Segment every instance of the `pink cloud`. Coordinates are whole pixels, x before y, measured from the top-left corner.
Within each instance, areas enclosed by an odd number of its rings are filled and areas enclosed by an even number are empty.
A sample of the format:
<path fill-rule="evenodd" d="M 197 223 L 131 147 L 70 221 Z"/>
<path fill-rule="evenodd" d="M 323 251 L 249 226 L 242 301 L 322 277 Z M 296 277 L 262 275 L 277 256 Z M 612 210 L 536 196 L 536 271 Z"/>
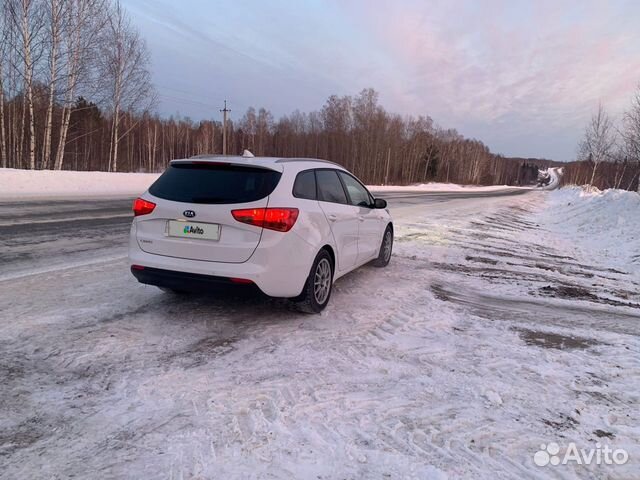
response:
<path fill-rule="evenodd" d="M 620 19 L 633 14 L 621 5 L 598 3 L 583 4 L 550 2 L 515 3 L 498 1 L 467 4 L 459 2 L 411 3 L 400 8 L 395 4 L 369 2 L 352 7 L 351 14 L 365 15 L 366 28 L 374 30 L 389 57 L 394 59 L 395 69 L 388 76 L 396 101 L 404 102 L 405 108 L 424 111 L 454 123 L 462 119 L 497 123 L 504 116 L 515 115 L 529 118 L 532 124 L 566 127 L 584 123 L 592 106 L 601 100 L 614 111 L 620 111 L 625 106 L 631 91 L 640 80 L 640 29 L 631 28 L 635 23 L 624 24 Z M 635 7 L 636 21 L 640 9 Z"/>

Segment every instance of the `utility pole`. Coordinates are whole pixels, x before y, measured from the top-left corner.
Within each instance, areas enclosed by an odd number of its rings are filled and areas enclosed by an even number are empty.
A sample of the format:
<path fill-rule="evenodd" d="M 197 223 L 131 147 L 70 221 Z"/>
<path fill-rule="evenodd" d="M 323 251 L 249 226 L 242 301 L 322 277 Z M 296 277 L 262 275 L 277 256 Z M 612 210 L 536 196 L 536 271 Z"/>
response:
<path fill-rule="evenodd" d="M 391 149 L 389 146 L 386 164 L 386 170 L 384 184 L 387 185 L 389 184 L 390 161 Z"/>
<path fill-rule="evenodd" d="M 227 109 L 227 102 L 225 99 L 224 104 L 224 108 L 219 111 L 223 113 L 223 152 L 222 150 L 223 155 L 227 155 L 227 113 L 232 111 L 229 109 Z"/>

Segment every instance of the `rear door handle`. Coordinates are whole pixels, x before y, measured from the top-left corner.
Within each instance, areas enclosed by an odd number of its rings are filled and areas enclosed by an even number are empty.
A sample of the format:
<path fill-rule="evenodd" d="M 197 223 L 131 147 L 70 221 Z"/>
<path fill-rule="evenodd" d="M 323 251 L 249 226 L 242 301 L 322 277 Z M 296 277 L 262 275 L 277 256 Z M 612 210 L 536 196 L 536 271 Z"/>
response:
<path fill-rule="evenodd" d="M 365 220 L 366 219 L 362 216 L 359 216 L 358 218 L 360 222 L 364 222 Z"/>
<path fill-rule="evenodd" d="M 334 222 L 337 220 L 337 215 L 333 214 L 329 214 L 328 216 L 327 214 L 327 219 L 328 217 L 329 221 Z"/>

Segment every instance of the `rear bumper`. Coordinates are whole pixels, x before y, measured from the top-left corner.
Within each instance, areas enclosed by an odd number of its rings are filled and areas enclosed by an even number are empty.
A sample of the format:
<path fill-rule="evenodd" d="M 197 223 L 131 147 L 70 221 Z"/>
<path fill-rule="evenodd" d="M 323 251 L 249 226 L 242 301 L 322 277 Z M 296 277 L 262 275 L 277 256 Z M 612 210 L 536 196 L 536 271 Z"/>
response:
<path fill-rule="evenodd" d="M 131 272 L 141 284 L 142 283 L 177 290 L 206 292 L 204 291 L 212 291 L 241 290 L 258 292 L 259 290 L 253 282 L 245 283 L 235 281 L 231 278 L 175 271 L 149 267 L 136 266 L 131 266 Z"/>
<path fill-rule="evenodd" d="M 262 292 L 269 296 L 291 298 L 300 294 L 307 278 L 318 249 L 314 247 L 292 232 L 285 234 L 265 230 L 260 243 L 249 260 L 242 263 L 230 263 L 195 260 L 145 253 L 140 247 L 136 239 L 134 222 L 131 231 L 129 245 L 129 264 L 145 267 L 133 273 L 140 282 L 177 289 L 187 289 L 176 282 L 180 279 L 190 282 L 195 279 L 199 289 L 213 279 L 226 278 L 238 278 L 252 281 Z M 154 270 L 168 271 L 173 273 L 153 275 Z M 158 281 L 171 282 L 172 286 L 165 284 L 159 285 Z M 215 286 L 219 285 L 218 280 L 213 280 Z M 148 276 L 144 273 L 147 269 L 151 272 Z M 189 273 L 197 277 L 188 277 Z M 179 274 L 188 274 L 186 277 Z"/>

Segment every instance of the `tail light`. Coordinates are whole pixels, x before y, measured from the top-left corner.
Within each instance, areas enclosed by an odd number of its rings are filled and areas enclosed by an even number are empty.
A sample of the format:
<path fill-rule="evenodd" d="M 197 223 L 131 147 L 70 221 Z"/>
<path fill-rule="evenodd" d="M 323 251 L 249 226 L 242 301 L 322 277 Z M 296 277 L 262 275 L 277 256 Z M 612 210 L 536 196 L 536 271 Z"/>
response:
<path fill-rule="evenodd" d="M 232 210 L 232 214 L 234 219 L 240 222 L 282 232 L 287 232 L 293 227 L 298 217 L 299 212 L 297 208 L 259 208 L 255 209 L 248 209 Z"/>
<path fill-rule="evenodd" d="M 146 215 L 151 213 L 154 209 L 156 205 L 155 203 L 139 198 L 137 198 L 133 203 L 132 209 L 134 213 L 134 216 Z"/>

